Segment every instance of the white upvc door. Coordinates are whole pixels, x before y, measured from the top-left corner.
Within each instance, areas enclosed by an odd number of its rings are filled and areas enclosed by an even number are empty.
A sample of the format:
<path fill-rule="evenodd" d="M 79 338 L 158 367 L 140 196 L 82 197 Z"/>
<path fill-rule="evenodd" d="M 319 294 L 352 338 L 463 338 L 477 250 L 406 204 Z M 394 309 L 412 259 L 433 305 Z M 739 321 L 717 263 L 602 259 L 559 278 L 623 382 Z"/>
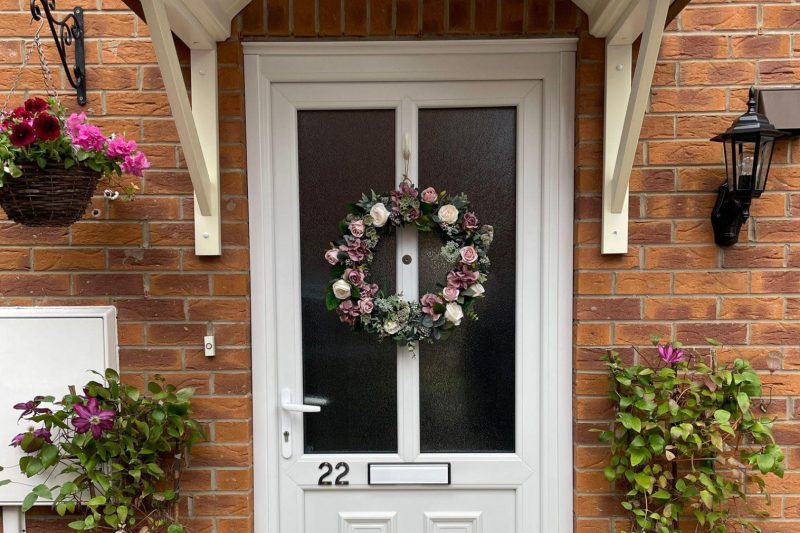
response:
<path fill-rule="evenodd" d="M 571 486 L 569 429 L 569 381 L 569 366 L 546 359 L 569 357 L 569 314 L 558 298 L 570 297 L 571 187 L 560 183 L 569 160 L 570 125 L 564 121 L 563 89 L 571 90 L 569 78 L 536 79 L 397 81 L 282 81 L 266 84 L 248 77 L 248 117 L 249 147 L 254 300 L 254 379 L 256 482 L 256 524 L 273 533 L 518 533 L 571 530 L 571 509 L 564 497 Z M 414 354 L 405 347 L 354 334 L 325 308 L 324 290 L 328 267 L 323 256 L 348 208 L 363 193 L 388 191 L 403 180 L 402 136 L 409 134 L 412 146 L 408 177 L 416 185 L 467 194 L 481 223 L 496 226 L 486 298 L 476 305 L 480 321 L 467 320 L 451 338 L 434 346 L 423 343 Z M 434 289 L 450 266 L 441 264 L 439 238 L 404 228 L 377 249 L 372 280 L 412 300 Z M 545 436 L 563 448 L 544 449 Z M 569 508 L 546 508 L 548 502 Z M 266 179 L 254 182 L 254 172 Z"/>

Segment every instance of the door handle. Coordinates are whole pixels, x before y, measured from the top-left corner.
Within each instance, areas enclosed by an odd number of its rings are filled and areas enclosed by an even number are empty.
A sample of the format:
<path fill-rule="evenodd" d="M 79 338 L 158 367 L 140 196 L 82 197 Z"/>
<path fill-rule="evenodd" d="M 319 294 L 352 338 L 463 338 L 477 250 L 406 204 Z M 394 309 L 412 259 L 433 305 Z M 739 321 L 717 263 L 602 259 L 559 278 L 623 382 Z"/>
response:
<path fill-rule="evenodd" d="M 317 413 L 321 412 L 321 407 L 310 405 L 292 403 L 293 397 L 292 389 L 287 388 L 282 390 L 281 395 L 281 407 L 282 411 L 281 416 L 282 423 L 281 434 L 282 456 L 287 459 L 292 457 L 292 413 Z"/>

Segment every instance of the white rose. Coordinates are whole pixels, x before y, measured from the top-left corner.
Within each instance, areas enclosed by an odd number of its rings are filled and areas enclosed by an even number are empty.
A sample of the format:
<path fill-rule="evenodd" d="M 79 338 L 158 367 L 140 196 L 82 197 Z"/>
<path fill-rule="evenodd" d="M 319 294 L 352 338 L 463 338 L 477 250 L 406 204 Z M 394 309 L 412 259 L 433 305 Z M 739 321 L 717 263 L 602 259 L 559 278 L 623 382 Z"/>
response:
<path fill-rule="evenodd" d="M 480 296 L 485 293 L 484 287 L 479 283 L 475 283 L 466 289 L 462 294 L 466 296 L 472 297 L 476 297 Z"/>
<path fill-rule="evenodd" d="M 383 203 L 377 203 L 371 208 L 370 213 L 373 220 L 373 226 L 378 227 L 383 227 L 387 222 L 390 214 Z"/>
<path fill-rule="evenodd" d="M 351 286 L 347 281 L 343 280 L 339 280 L 334 283 L 332 287 L 334 295 L 340 300 L 344 300 L 350 298 L 351 294 Z"/>
<path fill-rule="evenodd" d="M 389 334 L 392 335 L 396 334 L 400 329 L 400 325 L 395 322 L 390 320 L 386 322 L 384 326 L 384 330 Z"/>
<path fill-rule="evenodd" d="M 451 204 L 447 204 L 440 207 L 438 211 L 438 216 L 442 222 L 449 224 L 455 223 L 458 219 L 459 212 L 457 208 Z"/>
<path fill-rule="evenodd" d="M 446 310 L 444 316 L 447 321 L 453 323 L 455 326 L 459 326 L 463 317 L 463 311 L 460 305 L 456 302 L 452 302 L 446 305 Z"/>

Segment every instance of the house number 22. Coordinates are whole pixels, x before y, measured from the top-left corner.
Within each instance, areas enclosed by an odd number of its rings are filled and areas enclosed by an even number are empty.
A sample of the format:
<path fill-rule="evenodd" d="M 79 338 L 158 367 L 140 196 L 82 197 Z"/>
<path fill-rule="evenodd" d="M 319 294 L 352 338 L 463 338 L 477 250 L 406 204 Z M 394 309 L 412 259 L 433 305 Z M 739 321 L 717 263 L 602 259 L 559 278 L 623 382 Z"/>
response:
<path fill-rule="evenodd" d="M 331 464 L 327 462 L 324 462 L 319 465 L 319 470 L 326 470 L 319 479 L 318 485 L 323 486 L 330 486 L 332 485 L 331 481 L 325 481 L 332 474 L 334 469 Z M 346 462 L 341 462 L 336 465 L 336 470 L 339 471 L 342 467 L 343 471 L 335 478 L 334 484 L 338 486 L 349 485 L 350 482 L 342 479 L 349 473 L 349 466 Z"/>

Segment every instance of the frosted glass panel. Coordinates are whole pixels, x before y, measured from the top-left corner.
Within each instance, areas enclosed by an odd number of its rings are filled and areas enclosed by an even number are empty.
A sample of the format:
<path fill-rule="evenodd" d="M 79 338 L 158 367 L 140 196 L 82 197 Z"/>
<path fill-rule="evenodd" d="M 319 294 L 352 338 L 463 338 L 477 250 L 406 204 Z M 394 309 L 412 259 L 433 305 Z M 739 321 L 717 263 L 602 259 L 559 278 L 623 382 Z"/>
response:
<path fill-rule="evenodd" d="M 397 452 L 397 375 L 396 343 L 379 343 L 371 337 L 351 333 L 348 326 L 340 322 L 336 313 L 327 311 L 323 290 L 329 279 L 330 266 L 324 259 L 324 253 L 337 236 L 338 223 L 348 214 L 347 205 L 371 189 L 385 191 L 393 189 L 395 172 L 395 110 L 339 110 L 335 111 L 298 111 L 298 135 L 300 198 L 303 364 L 305 403 L 323 406 L 321 413 L 304 415 L 305 453 L 362 452 Z M 382 239 L 372 267 L 372 280 L 394 292 L 396 284 L 396 241 L 393 236 Z"/>
<path fill-rule="evenodd" d="M 495 239 L 490 251 L 491 267 L 488 281 L 484 284 L 487 296 L 473 306 L 481 320 L 466 319 L 461 328 L 446 341 L 431 345 L 421 344 L 420 352 L 421 452 L 515 452 L 515 399 L 516 271 L 516 108 L 458 108 L 454 109 L 420 109 L 419 114 L 419 181 L 421 189 L 430 186 L 456 194 L 463 192 L 467 194 L 481 223 L 495 226 Z M 446 264 L 438 255 L 443 242 L 436 235 L 420 234 L 420 294 L 437 290 L 436 283 L 444 280 L 452 265 Z"/>

